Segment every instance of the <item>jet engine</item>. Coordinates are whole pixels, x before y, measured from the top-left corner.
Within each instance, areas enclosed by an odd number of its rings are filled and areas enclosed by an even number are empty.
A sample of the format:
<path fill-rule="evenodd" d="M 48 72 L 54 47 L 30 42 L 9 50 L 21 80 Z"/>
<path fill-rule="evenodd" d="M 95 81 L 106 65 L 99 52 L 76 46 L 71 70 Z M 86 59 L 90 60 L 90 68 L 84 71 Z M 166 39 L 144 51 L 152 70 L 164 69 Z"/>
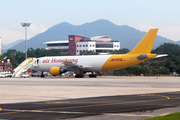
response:
<path fill-rule="evenodd" d="M 50 70 L 50 74 L 53 75 L 61 75 L 63 73 L 67 72 L 67 70 L 62 68 L 63 67 L 51 67 Z"/>

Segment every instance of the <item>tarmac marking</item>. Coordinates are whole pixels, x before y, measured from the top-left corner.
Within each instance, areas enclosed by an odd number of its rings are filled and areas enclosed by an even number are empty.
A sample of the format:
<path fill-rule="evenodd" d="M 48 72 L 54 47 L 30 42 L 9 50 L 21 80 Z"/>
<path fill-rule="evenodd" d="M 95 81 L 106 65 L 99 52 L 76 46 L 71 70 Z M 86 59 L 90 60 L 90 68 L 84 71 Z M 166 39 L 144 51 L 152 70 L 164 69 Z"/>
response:
<path fill-rule="evenodd" d="M 180 94 L 180 92 L 170 92 L 170 94 Z"/>
<path fill-rule="evenodd" d="M 103 114 L 106 115 L 112 115 L 125 116 L 142 116 L 153 117 L 153 115 L 146 115 L 142 114 L 144 115 L 131 114 L 119 114 L 113 113 L 115 114 L 108 113 Z"/>
<path fill-rule="evenodd" d="M 85 114 L 87 112 L 76 112 L 62 111 L 39 111 L 27 110 L 23 110 L 9 109 L 4 109 L 4 111 L 8 111 L 17 112 L 36 112 L 49 113 L 62 113 L 67 114 L 68 113 L 81 114 Z"/>
<path fill-rule="evenodd" d="M 100 104 L 92 105 L 78 106 L 67 107 L 57 108 L 50 108 L 42 109 L 32 110 L 22 111 L 8 112 L 4 113 L 0 113 L 0 115 L 9 114 L 18 113 L 25 112 L 30 111 L 28 112 L 37 111 L 46 111 L 51 110 L 66 109 L 81 108 L 89 107 L 93 107 L 106 106 L 111 105 L 126 104 L 134 103 L 147 102 L 158 101 L 169 100 L 167 99 L 156 99 L 152 100 L 148 100 L 134 101 L 121 102 L 115 103 Z M 170 98 L 173 99 L 180 99 L 180 97 L 176 98 Z"/>
<path fill-rule="evenodd" d="M 157 96 L 164 97 L 168 99 L 171 99 L 167 96 L 161 95 L 156 94 L 158 95 L 154 94 L 144 94 L 140 95 L 137 96 Z"/>
<path fill-rule="evenodd" d="M 159 115 L 160 116 L 165 116 L 170 114 L 172 113 L 167 113 Z"/>
<path fill-rule="evenodd" d="M 69 102 L 45 102 L 48 104 L 58 104 L 67 103 L 71 103 Z"/>
<path fill-rule="evenodd" d="M 168 99 L 170 99 L 170 97 L 162 95 L 156 95 L 159 96 L 164 97 Z"/>

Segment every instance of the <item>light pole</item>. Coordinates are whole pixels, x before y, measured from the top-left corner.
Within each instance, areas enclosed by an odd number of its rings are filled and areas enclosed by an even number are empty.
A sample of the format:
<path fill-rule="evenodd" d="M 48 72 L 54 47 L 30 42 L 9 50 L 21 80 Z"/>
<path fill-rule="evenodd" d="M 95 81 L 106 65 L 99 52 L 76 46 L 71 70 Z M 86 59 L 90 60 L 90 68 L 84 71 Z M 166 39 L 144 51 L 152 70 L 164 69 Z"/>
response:
<path fill-rule="evenodd" d="M 27 27 L 28 27 L 32 24 L 29 22 L 25 23 L 24 21 L 22 24 L 21 22 L 22 27 L 25 27 L 25 61 L 27 58 Z"/>

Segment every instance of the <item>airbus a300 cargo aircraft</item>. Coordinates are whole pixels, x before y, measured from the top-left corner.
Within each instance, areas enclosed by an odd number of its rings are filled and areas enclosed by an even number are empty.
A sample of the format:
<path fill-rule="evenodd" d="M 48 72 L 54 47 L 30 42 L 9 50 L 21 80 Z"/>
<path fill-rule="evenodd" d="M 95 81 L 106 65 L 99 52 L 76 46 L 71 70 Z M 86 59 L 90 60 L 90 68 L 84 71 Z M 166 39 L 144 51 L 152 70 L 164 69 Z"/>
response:
<path fill-rule="evenodd" d="M 167 56 L 165 55 L 161 55 L 157 56 L 157 54 L 150 54 L 158 29 L 150 29 L 148 32 L 137 45 L 133 50 L 125 54 L 107 55 L 98 55 L 78 56 L 61 56 L 45 57 L 37 58 L 37 65 L 32 67 L 33 70 L 45 72 L 49 72 L 53 75 L 60 75 L 68 71 L 72 71 L 77 75 L 74 77 L 83 77 L 83 74 L 87 72 L 100 71 L 104 71 L 115 70 L 125 68 L 142 62 L 151 59 L 151 58 Z M 90 77 L 94 77 L 96 76 L 92 73 Z"/>

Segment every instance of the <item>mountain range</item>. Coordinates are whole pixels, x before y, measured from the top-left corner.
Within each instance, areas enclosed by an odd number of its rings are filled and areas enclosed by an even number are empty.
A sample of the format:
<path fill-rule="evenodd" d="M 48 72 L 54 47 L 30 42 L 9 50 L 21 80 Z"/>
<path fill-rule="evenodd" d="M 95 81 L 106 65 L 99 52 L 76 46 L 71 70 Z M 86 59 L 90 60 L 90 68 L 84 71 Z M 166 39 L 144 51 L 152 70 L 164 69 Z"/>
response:
<path fill-rule="evenodd" d="M 116 41 L 120 41 L 120 47 L 123 48 L 133 49 L 136 45 L 143 37 L 146 33 L 138 30 L 132 27 L 130 27 L 127 25 L 117 25 L 107 20 L 102 19 L 90 23 L 86 23 L 81 25 L 73 25 L 69 23 L 65 22 L 63 22 L 59 24 L 53 26 L 46 31 L 35 36 L 27 40 L 27 46 L 28 48 L 32 47 L 34 49 L 41 48 L 45 48 L 46 46 L 42 43 L 49 41 L 55 41 L 64 40 L 68 40 L 68 35 L 81 35 L 89 37 L 99 36 L 108 35 L 112 40 Z M 179 44 L 180 46 L 180 41 L 175 42 L 175 41 L 157 35 L 153 48 L 154 49 L 160 45 L 164 43 L 172 43 Z M 9 48 L 10 49 L 15 49 L 18 51 L 25 51 L 25 46 L 24 41 L 20 41 L 20 42 Z"/>
<path fill-rule="evenodd" d="M 23 41 L 25 40 L 21 39 L 19 40 L 18 40 L 14 42 L 7 45 L 1 44 L 1 49 L 5 50 L 6 49 L 12 48 L 13 46 L 18 44 L 22 42 Z"/>

